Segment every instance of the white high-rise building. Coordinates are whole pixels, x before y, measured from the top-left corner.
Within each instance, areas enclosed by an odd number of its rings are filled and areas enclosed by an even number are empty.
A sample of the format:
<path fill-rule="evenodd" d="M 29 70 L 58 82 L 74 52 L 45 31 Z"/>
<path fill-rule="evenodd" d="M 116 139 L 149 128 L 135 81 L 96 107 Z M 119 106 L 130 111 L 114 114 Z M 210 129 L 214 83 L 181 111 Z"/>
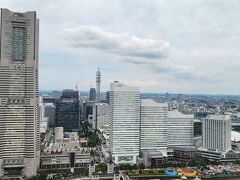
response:
<path fill-rule="evenodd" d="M 176 110 L 172 111 L 168 111 L 167 124 L 168 147 L 191 147 L 193 146 L 194 130 L 194 115 L 192 114 L 184 114 Z"/>
<path fill-rule="evenodd" d="M 101 73 L 98 67 L 98 71 L 96 73 L 96 96 L 98 103 L 100 100 L 100 89 L 101 77 Z"/>
<path fill-rule="evenodd" d="M 39 111 L 38 104 L 39 100 L 38 93 L 38 40 L 39 23 L 36 14 L 34 11 L 22 13 L 13 12 L 7 9 L 1 9 L 0 36 L 0 179 L 3 178 L 23 176 L 30 177 L 36 175 L 39 166 L 40 152 L 39 119 Z"/>
<path fill-rule="evenodd" d="M 228 115 L 208 115 L 203 121 L 203 147 L 204 149 L 217 150 L 225 152 L 231 150 L 231 117 Z"/>
<path fill-rule="evenodd" d="M 136 163 L 137 156 L 139 155 L 140 129 L 140 95 L 139 88 L 134 87 L 130 87 L 122 83 L 116 81 L 110 84 L 110 143 L 110 149 L 113 159 L 116 164 L 121 163 Z"/>
<path fill-rule="evenodd" d="M 167 152 L 167 120 L 166 122 L 168 105 L 167 103 L 158 103 L 154 101 L 151 99 L 142 99 L 141 102 L 141 115 L 140 136 L 140 149 L 143 150 L 159 150 L 163 152 Z"/>
<path fill-rule="evenodd" d="M 147 166 L 157 166 L 159 162 L 163 163 L 167 161 L 168 156 L 167 145 L 167 121 L 166 123 L 168 104 L 166 103 L 158 103 L 154 101 L 151 99 L 142 99 L 141 102 L 140 134 L 140 145 L 141 155 L 143 158 L 144 164 Z"/>

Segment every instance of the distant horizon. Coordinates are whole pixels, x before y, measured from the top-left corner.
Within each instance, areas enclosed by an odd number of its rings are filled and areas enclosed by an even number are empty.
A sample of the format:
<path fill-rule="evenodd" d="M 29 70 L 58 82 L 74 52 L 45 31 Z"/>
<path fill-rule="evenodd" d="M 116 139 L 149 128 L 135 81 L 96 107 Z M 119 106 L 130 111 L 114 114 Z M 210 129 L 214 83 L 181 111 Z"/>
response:
<path fill-rule="evenodd" d="M 215 96 L 240 96 L 240 94 L 232 94 L 218 93 L 214 94 L 210 93 L 185 93 L 169 92 L 144 92 L 140 91 L 141 94 L 145 94 L 143 93 L 150 94 L 159 94 L 166 95 L 164 94 L 169 93 L 171 95 L 175 95 L 179 94 L 186 95 L 203 95 L 208 96 L 206 95 Z M 62 88 L 64 89 L 59 90 L 61 89 L 39 89 L 39 92 L 48 92 L 57 91 L 61 92 L 66 89 L 70 89 L 75 90 L 74 88 Z M 89 90 L 77 90 L 80 91 L 80 95 L 82 91 L 84 93 L 89 93 Z M 105 90 L 103 91 L 100 92 L 102 93 L 106 93 L 107 91 Z"/>

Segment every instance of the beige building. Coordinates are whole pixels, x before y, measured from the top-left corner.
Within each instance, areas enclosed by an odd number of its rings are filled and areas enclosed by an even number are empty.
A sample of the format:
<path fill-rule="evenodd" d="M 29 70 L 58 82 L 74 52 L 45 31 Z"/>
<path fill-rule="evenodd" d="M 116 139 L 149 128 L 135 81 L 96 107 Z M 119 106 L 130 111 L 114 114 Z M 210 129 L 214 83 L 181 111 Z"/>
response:
<path fill-rule="evenodd" d="M 63 127 L 57 127 L 53 129 L 51 129 L 46 133 L 45 138 L 41 143 L 42 150 L 41 155 L 41 169 L 72 169 L 76 168 L 87 167 L 90 162 L 90 154 L 91 150 L 94 150 L 94 148 L 82 147 L 80 147 L 80 139 L 77 132 L 71 132 L 67 133 L 67 132 L 63 133 Z"/>
<path fill-rule="evenodd" d="M 34 11 L 22 13 L 13 12 L 7 9 L 1 9 L 0 36 L 0 179 L 5 178 L 23 176 L 30 177 L 36 174 L 37 169 L 39 165 L 40 148 L 39 143 L 40 139 L 39 136 L 38 93 L 38 37 L 39 23 Z"/>

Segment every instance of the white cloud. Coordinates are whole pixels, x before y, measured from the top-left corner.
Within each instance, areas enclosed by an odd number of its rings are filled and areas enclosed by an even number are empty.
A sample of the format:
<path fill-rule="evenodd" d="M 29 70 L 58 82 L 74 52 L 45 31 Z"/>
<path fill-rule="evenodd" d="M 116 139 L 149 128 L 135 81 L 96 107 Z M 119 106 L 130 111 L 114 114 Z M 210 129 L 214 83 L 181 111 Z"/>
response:
<path fill-rule="evenodd" d="M 75 48 L 91 48 L 115 54 L 119 56 L 128 57 L 142 58 L 147 59 L 155 59 L 157 60 L 166 58 L 168 55 L 168 51 L 169 43 L 165 42 L 161 40 L 153 39 L 142 38 L 130 35 L 126 33 L 113 33 L 104 31 L 98 27 L 92 26 L 80 26 L 75 28 L 67 29 L 63 32 L 63 36 L 67 39 L 66 40 L 70 41 L 70 45 Z M 142 61 L 143 59 L 139 60 Z"/>
<path fill-rule="evenodd" d="M 192 68 L 187 66 L 182 66 L 171 63 L 168 57 L 169 43 L 158 39 L 142 38 L 135 36 L 130 35 L 126 33 L 115 33 L 104 31 L 98 27 L 92 26 L 79 26 L 79 27 L 68 29 L 66 29 L 61 33 L 68 42 L 72 48 L 76 49 L 83 48 L 87 48 L 94 49 L 99 51 L 113 54 L 116 60 L 137 65 L 140 65 L 144 68 L 146 68 L 156 73 L 168 73 L 172 76 L 176 78 L 177 77 L 181 79 L 187 79 L 196 78 L 197 76 L 191 72 Z"/>

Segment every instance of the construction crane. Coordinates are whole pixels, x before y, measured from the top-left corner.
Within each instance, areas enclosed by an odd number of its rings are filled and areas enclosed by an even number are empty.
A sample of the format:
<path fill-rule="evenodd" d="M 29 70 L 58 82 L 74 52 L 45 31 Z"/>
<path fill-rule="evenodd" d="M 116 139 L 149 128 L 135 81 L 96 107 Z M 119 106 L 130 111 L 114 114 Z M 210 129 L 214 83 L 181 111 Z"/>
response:
<path fill-rule="evenodd" d="M 75 88 L 77 92 L 78 90 L 78 86 L 83 79 L 81 79 L 75 84 Z"/>

